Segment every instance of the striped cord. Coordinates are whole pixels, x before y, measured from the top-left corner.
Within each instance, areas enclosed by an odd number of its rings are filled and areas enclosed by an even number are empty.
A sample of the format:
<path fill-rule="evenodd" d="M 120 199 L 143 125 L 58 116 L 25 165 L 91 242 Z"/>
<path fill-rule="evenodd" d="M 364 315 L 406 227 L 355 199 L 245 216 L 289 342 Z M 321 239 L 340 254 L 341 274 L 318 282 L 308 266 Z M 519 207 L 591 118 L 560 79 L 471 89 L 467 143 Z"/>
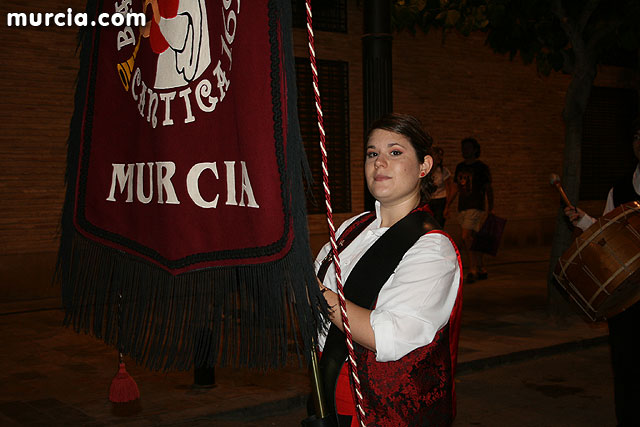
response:
<path fill-rule="evenodd" d="M 307 27 L 309 42 L 308 46 L 313 79 L 313 85 L 317 114 L 322 160 L 323 185 L 325 196 L 325 201 L 330 238 L 335 267 L 337 288 L 344 330 L 349 354 L 348 358 L 352 382 L 356 397 L 357 416 L 361 427 L 365 427 L 364 418 L 363 399 L 360 386 L 360 381 L 357 374 L 357 364 L 355 358 L 353 342 L 346 309 L 346 302 L 344 297 L 338 249 L 335 237 L 335 229 L 333 219 L 328 174 L 326 144 L 326 137 L 323 124 L 323 117 L 319 87 L 314 44 L 314 35 L 312 27 L 312 19 L 311 0 L 306 0 Z"/>

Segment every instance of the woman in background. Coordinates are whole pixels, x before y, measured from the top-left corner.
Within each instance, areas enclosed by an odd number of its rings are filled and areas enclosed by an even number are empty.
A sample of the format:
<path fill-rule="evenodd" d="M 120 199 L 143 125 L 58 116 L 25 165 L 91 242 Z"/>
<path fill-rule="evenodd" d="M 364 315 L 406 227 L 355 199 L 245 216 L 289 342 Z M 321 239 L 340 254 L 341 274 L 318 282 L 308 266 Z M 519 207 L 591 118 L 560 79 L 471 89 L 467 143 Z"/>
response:
<path fill-rule="evenodd" d="M 436 189 L 433 193 L 430 200 L 429 205 L 437 222 L 438 222 L 443 229 L 446 221 L 443 213 L 446 206 L 447 199 L 447 195 L 450 194 L 450 190 L 452 183 L 452 176 L 449 170 L 443 166 L 443 160 L 444 150 L 440 147 L 433 147 L 434 161 L 434 165 L 432 171 L 432 176 Z"/>

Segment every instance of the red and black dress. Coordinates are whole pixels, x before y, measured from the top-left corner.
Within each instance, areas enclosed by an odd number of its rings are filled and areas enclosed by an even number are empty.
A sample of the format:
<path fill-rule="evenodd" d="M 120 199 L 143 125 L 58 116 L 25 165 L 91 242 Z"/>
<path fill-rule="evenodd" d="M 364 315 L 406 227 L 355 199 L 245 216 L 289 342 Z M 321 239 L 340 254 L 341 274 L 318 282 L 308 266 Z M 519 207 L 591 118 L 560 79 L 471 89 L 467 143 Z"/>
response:
<path fill-rule="evenodd" d="M 426 225 L 426 229 L 420 233 L 415 242 L 399 256 L 399 262 L 393 267 L 373 301 L 370 319 L 376 341 L 375 353 L 356 344 L 356 357 L 364 400 L 365 420 L 366 425 L 391 426 L 450 425 L 455 415 L 455 395 L 453 377 L 455 371 L 461 303 L 461 266 L 458 251 L 451 239 L 444 233 Z M 349 278 L 353 270 L 366 270 L 375 275 L 379 265 L 365 255 L 391 229 L 380 227 L 379 206 L 376 202 L 376 212 L 362 215 L 347 221 L 338 229 L 342 277 L 346 294 L 351 282 Z M 345 363 L 340 372 L 335 391 L 336 410 L 340 415 L 356 415 Z M 335 291 L 335 271 L 329 255 L 330 248 L 327 244 L 320 252 L 316 261 L 316 268 L 325 286 Z M 325 345 L 326 333 L 319 336 L 320 349 Z M 388 247 L 391 252 L 395 242 L 386 242 L 381 254 Z M 353 416 L 352 425 L 357 426 L 357 418 Z"/>

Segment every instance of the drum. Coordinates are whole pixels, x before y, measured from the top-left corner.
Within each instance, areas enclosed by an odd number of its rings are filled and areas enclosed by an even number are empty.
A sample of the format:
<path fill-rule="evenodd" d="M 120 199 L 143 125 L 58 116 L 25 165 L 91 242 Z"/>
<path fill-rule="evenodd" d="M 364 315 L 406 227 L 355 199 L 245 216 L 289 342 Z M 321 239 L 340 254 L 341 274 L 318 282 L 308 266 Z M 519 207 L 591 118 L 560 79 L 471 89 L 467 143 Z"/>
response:
<path fill-rule="evenodd" d="M 635 201 L 620 206 L 600 218 L 577 238 L 571 246 L 560 258 L 554 272 L 556 280 L 592 321 L 607 319 L 619 313 L 640 300 L 640 203 Z"/>

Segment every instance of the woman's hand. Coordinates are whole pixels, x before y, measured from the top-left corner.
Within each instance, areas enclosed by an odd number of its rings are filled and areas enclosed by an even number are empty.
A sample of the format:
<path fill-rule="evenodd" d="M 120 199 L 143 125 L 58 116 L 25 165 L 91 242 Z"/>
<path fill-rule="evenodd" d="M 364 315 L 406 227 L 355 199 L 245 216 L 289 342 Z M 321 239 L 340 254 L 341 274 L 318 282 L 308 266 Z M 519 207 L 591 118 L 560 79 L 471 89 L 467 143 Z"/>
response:
<path fill-rule="evenodd" d="M 329 313 L 333 318 L 333 314 L 339 302 L 338 299 L 338 295 L 322 284 L 322 283 L 318 278 L 317 280 L 320 291 L 324 297 L 327 304 L 329 308 Z"/>
<path fill-rule="evenodd" d="M 370 318 L 371 310 L 359 306 L 347 300 L 345 300 L 347 311 L 350 321 L 352 335 L 354 340 L 369 350 L 375 351 L 375 338 L 373 330 L 370 323 Z M 329 308 L 329 320 L 343 332 L 342 314 L 339 305 L 339 298 L 337 293 L 332 291 L 326 287 L 318 279 L 318 285 L 320 290 L 326 301 Z"/>

